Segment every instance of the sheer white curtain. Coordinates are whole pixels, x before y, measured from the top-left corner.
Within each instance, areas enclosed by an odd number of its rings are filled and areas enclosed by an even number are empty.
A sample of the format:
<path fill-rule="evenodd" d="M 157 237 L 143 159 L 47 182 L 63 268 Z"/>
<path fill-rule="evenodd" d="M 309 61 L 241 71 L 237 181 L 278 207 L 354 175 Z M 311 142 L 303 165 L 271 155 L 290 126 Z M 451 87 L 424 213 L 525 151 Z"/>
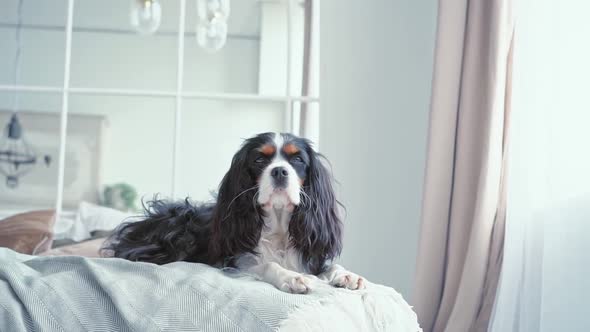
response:
<path fill-rule="evenodd" d="M 516 331 L 534 332 L 541 331 L 590 331 L 590 1 L 520 0 L 517 15 L 513 76 L 513 99 L 508 187 L 508 204 L 503 268 L 490 326 L 491 331 L 505 332 Z"/>

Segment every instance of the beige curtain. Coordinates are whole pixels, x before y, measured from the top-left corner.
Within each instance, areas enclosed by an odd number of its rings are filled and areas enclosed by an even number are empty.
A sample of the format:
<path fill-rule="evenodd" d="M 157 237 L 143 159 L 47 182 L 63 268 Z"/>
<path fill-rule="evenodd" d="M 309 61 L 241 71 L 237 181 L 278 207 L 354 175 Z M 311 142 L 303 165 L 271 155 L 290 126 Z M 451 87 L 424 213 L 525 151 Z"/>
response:
<path fill-rule="evenodd" d="M 511 0 L 440 0 L 431 107 L 427 164 L 423 198 L 421 230 L 413 302 L 424 332 L 439 332 L 486 331 L 501 264 L 504 216 L 505 192 L 503 184 L 506 149 L 506 133 L 509 107 L 511 43 L 514 32 Z"/>

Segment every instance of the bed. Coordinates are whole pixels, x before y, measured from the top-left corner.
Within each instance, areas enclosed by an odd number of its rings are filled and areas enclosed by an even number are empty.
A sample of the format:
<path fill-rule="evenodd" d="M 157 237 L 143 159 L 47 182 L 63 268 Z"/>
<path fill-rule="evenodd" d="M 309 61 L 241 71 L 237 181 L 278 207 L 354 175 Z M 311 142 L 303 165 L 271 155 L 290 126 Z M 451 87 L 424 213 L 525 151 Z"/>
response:
<path fill-rule="evenodd" d="M 99 250 L 106 238 L 91 236 L 116 227 L 127 215 L 111 209 L 82 202 L 74 214 L 57 218 L 52 210 L 29 211 L 0 220 L 0 331 L 142 331 L 386 331 L 415 332 L 420 331 L 415 314 L 398 292 L 391 288 L 369 283 L 366 290 L 356 291 L 334 288 L 319 280 L 314 281 L 312 293 L 303 295 L 295 295 L 282 292 L 268 284 L 232 269 L 222 270 L 201 264 L 178 262 L 161 266 L 148 263 L 132 262 L 120 259 L 100 257 Z M 55 246 L 61 242 L 70 240 L 71 244 Z"/>
<path fill-rule="evenodd" d="M 414 313 L 399 293 L 391 288 L 369 283 L 366 290 L 354 291 L 334 288 L 317 280 L 311 293 L 304 295 L 295 295 L 282 292 L 267 284 L 233 270 L 221 270 L 201 264 L 178 262 L 162 266 L 146 263 L 140 263 L 111 258 L 93 258 L 77 256 L 33 256 L 21 254 L 5 248 L 0 249 L 0 331 L 88 331 L 92 330 L 113 331 L 403 331 L 414 332 L 421 331 Z"/>

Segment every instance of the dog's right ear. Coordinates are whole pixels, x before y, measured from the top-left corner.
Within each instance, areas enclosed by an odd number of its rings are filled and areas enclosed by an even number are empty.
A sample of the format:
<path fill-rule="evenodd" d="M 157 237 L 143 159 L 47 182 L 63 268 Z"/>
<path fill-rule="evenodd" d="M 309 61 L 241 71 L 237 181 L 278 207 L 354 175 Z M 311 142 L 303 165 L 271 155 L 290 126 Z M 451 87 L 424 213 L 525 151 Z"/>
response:
<path fill-rule="evenodd" d="M 256 203 L 255 196 L 257 192 L 257 183 L 248 172 L 248 154 L 251 147 L 248 140 L 234 156 L 230 168 L 219 185 L 216 208 L 213 215 L 211 240 L 209 248 L 213 259 L 218 262 L 226 260 L 242 253 L 254 253 L 259 240 L 263 225 L 261 208 Z"/>
<path fill-rule="evenodd" d="M 343 226 L 340 213 L 341 203 L 337 200 L 333 185 L 334 180 L 331 172 L 327 166 L 327 159 L 312 149 L 308 144 L 307 150 L 310 157 L 310 163 L 307 177 L 302 188 L 309 200 L 308 206 L 304 208 L 299 207 L 294 214 L 289 225 L 290 240 L 294 247 L 301 253 L 306 269 L 316 275 L 322 272 L 326 266 L 326 262 L 331 261 L 339 256 L 342 250 L 342 233 Z"/>

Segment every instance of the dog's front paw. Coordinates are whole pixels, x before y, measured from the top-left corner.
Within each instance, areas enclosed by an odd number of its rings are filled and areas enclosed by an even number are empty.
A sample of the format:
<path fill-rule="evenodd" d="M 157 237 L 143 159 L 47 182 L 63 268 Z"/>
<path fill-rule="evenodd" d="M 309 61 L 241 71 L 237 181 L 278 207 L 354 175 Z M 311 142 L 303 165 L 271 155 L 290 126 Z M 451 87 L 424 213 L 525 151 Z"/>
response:
<path fill-rule="evenodd" d="M 297 273 L 289 276 L 284 279 L 282 284 L 280 285 L 279 289 L 285 292 L 296 294 L 308 294 L 311 290 L 311 279 L 307 277 L 302 274 Z"/>
<path fill-rule="evenodd" d="M 354 273 L 345 270 L 341 270 L 336 272 L 333 277 L 329 282 L 332 286 L 345 288 L 353 290 L 361 289 L 365 289 L 365 280 L 360 276 Z"/>

